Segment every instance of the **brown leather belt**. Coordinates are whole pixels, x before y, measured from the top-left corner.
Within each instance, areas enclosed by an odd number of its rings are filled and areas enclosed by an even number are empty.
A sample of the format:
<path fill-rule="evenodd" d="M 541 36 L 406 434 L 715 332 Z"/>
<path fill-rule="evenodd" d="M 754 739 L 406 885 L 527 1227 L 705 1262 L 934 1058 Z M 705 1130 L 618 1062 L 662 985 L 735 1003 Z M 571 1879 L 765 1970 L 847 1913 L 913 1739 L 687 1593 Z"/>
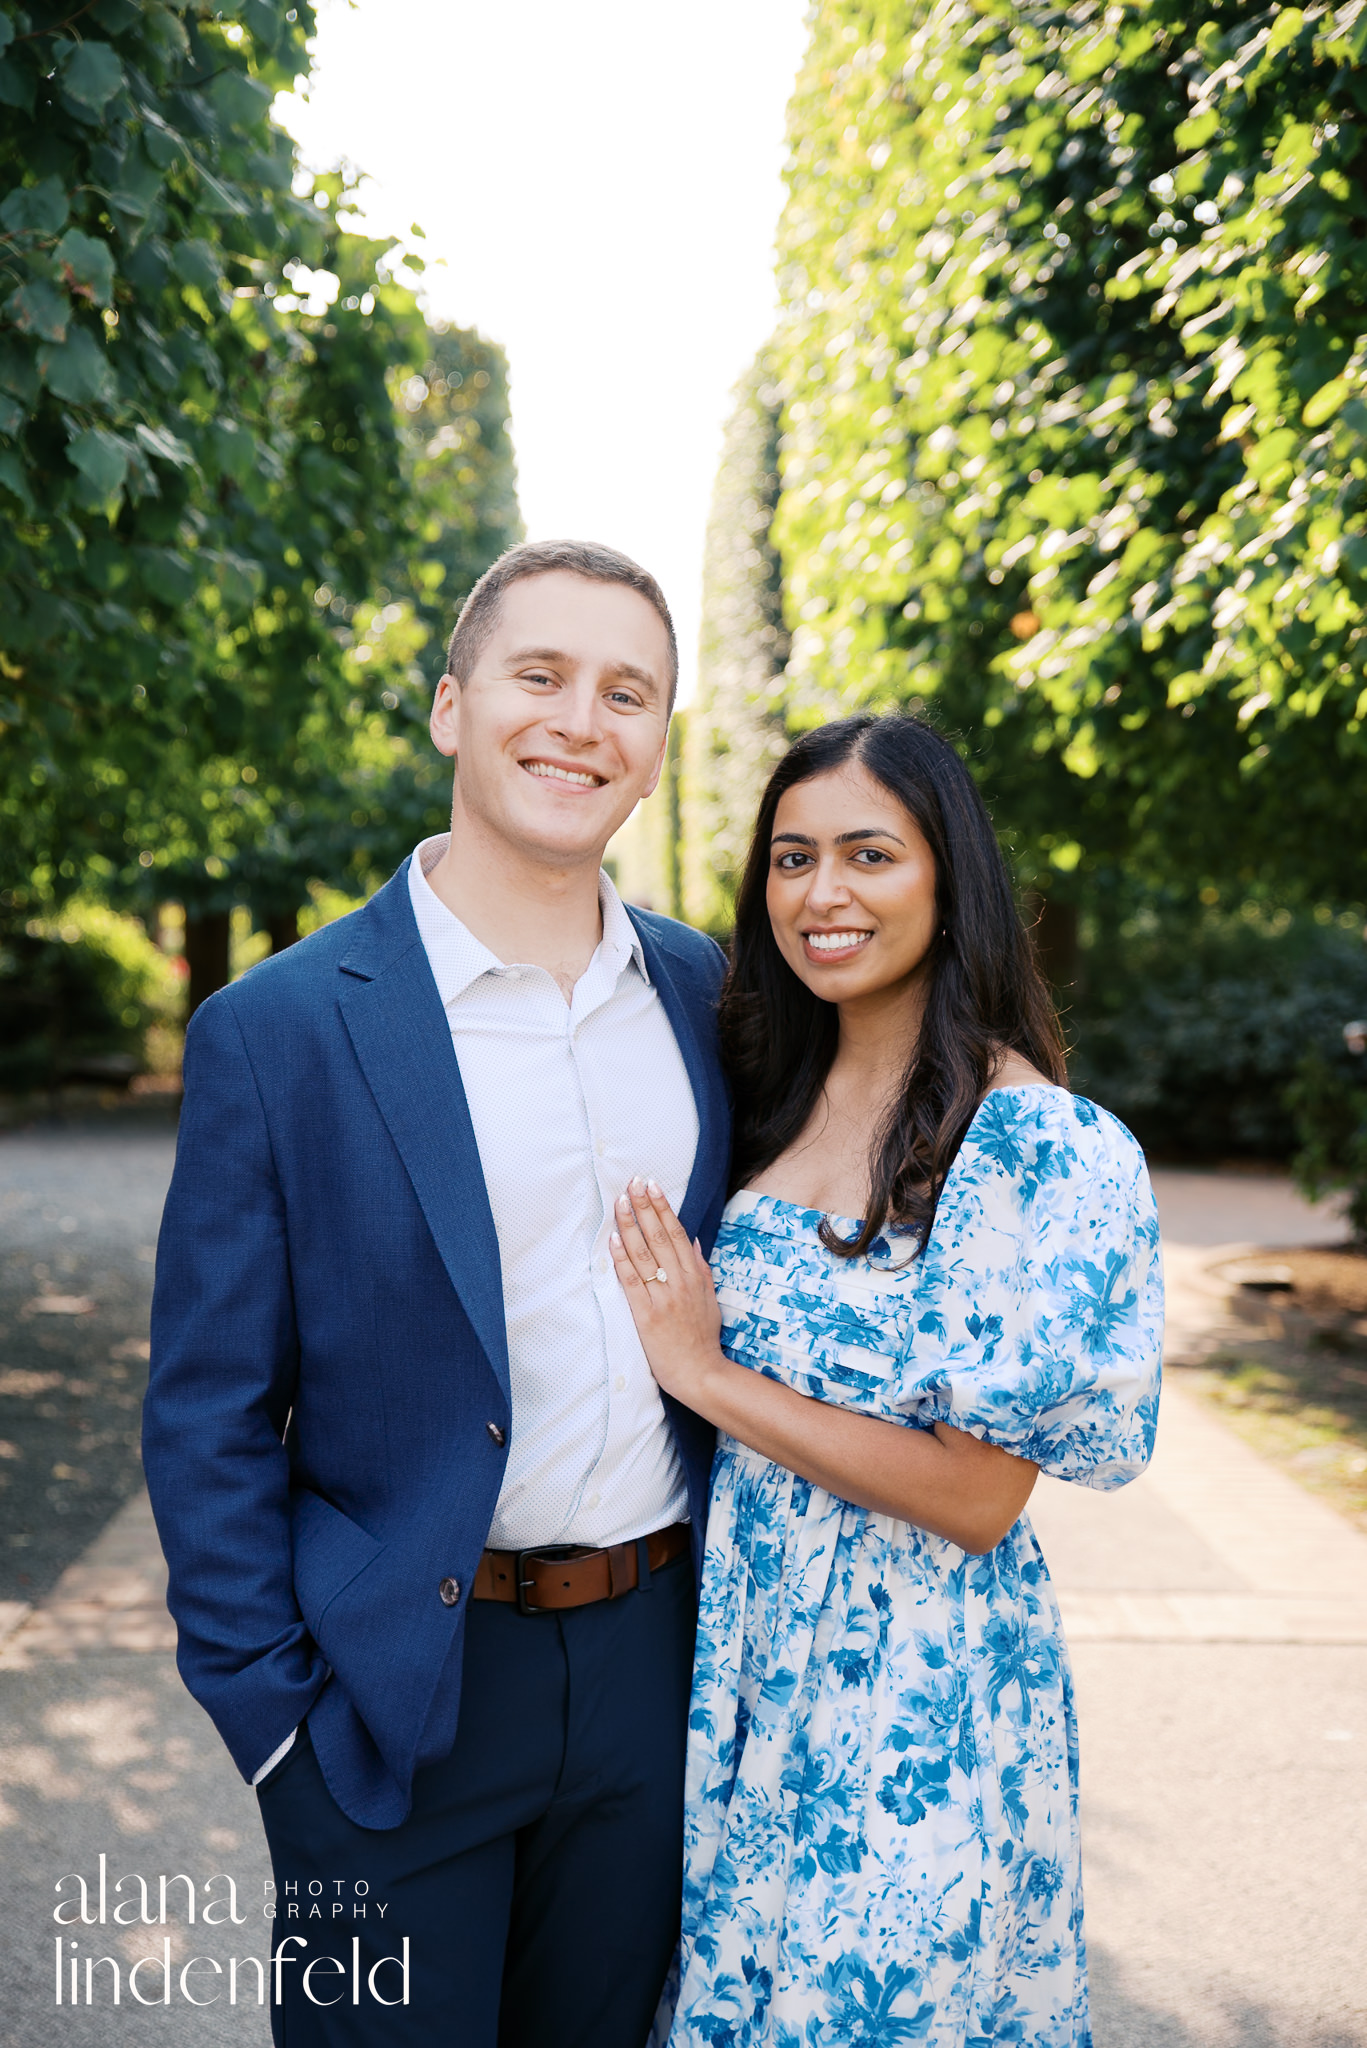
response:
<path fill-rule="evenodd" d="M 559 1611 L 618 1597 L 637 1588 L 641 1580 L 640 1551 L 645 1549 L 649 1573 L 659 1570 L 690 1548 L 690 1525 L 678 1523 L 640 1538 L 598 1549 L 566 1546 L 520 1551 L 483 1550 L 471 1590 L 471 1598 L 515 1603 L 523 1614 Z"/>

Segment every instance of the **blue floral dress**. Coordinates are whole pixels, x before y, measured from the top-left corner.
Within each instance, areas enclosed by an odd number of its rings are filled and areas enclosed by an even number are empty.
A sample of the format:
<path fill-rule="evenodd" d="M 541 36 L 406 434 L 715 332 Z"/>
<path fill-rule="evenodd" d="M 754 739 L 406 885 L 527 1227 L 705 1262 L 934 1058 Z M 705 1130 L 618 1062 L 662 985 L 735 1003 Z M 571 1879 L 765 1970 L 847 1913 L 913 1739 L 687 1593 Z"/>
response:
<path fill-rule="evenodd" d="M 981 1558 L 899 1519 L 848 1504 L 723 1435 L 713 1473 L 688 1756 L 684 1931 L 669 2048 L 987 2048 L 1081 2048 L 1090 2041 L 1082 1927 L 1075 1720 L 1065 1644 L 1050 1581 L 1027 1516 Z M 921 1429 L 941 1421 L 1007 1448 L 1058 1477 L 1109 1490 L 1136 1476 L 1151 1453 L 1157 1415 L 1162 1307 L 1157 1221 L 1142 1155 L 1126 1129 L 1089 1101 L 1041 1085 L 990 1092 L 974 1119 L 944 1187 L 924 1255 L 892 1231 L 863 1260 L 841 1260 L 819 1242 L 820 1215 L 754 1192 L 731 1198 L 712 1258 L 731 1358 L 816 1398 Z"/>

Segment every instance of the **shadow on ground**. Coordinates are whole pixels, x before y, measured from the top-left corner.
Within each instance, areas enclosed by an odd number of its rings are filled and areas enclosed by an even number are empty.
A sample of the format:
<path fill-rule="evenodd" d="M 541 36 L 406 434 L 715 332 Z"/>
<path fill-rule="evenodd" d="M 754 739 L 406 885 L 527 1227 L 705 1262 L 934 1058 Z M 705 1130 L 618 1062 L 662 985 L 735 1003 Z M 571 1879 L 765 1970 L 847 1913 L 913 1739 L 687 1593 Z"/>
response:
<path fill-rule="evenodd" d="M 100 1122 L 42 1125 L 0 1133 L 0 1600 L 35 1601 L 43 1596 L 141 1483 L 138 1443 L 156 1234 L 174 1152 L 175 1124 L 169 1111 L 110 1114 Z"/>
<path fill-rule="evenodd" d="M 6 1982 L 0 2030 L 2 2048 L 44 2048 L 58 2040 L 72 2048 L 103 2048 L 151 2029 L 163 2040 L 267 2048 L 269 2019 L 255 2003 L 255 1967 L 242 1970 L 239 2005 L 191 2006 L 180 1997 L 178 1972 L 191 1956 L 264 1957 L 270 1932 L 263 1910 L 269 1871 L 254 1795 L 237 1777 L 209 1720 L 184 1691 L 170 1657 L 112 1654 L 0 1674 L 0 1924 L 5 1929 Z M 101 1851 L 107 1856 L 107 1905 L 112 1913 L 115 1882 L 129 1875 L 146 1878 L 153 1919 L 159 1910 L 160 1877 L 189 1876 L 200 1904 L 193 1927 L 186 1923 L 185 1886 L 169 1883 L 167 1925 L 73 1925 L 62 1931 L 68 1964 L 74 1939 L 82 2004 L 55 2006 L 55 1909 L 62 1898 L 80 1899 L 75 1877 L 84 1876 L 94 1912 Z M 173 2002 L 144 2007 L 128 1997 L 127 1968 L 142 1954 L 160 1959 L 166 1937 L 172 1944 Z M 121 2005 L 109 2004 L 109 1969 L 93 1971 L 94 2003 L 84 2006 L 84 1960 L 107 1955 L 121 1963 Z M 233 1877 L 241 1924 L 204 1926 L 203 1901 L 228 1894 L 222 1876 Z M 189 1980 L 191 1991 L 206 1996 L 222 1981 L 201 1965 Z M 160 1961 L 139 1973 L 143 1992 L 160 1995 Z M 141 1888 L 129 1882 L 120 1898 L 138 1908 Z"/>
<path fill-rule="evenodd" d="M 1363 2048 L 1367 2030 L 1350 2021 L 1344 2025 L 1330 2021 L 1319 2025 L 1275 2011 L 1255 2001 L 1232 1999 L 1227 2002 L 1217 2031 L 1205 2017 L 1194 2026 L 1177 2013 L 1146 2001 L 1127 1987 L 1125 1968 L 1119 1959 L 1102 1946 L 1088 1944 L 1094 2048 Z"/>

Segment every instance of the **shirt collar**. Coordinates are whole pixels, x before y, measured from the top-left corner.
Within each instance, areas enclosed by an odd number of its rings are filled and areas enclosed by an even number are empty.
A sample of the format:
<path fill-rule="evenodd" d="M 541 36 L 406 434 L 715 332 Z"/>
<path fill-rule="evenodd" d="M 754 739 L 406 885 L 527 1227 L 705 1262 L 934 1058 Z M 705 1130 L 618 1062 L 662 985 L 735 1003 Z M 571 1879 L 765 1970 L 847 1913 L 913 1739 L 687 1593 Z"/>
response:
<path fill-rule="evenodd" d="M 650 976 L 639 934 L 609 876 L 603 869 L 599 872 L 599 898 L 603 932 L 601 944 L 610 957 L 615 956 L 614 963 L 619 971 L 630 962 L 634 963 L 643 981 L 650 985 Z"/>
<path fill-rule="evenodd" d="M 445 852 L 450 835 L 441 833 L 423 841 L 415 849 L 409 865 L 409 892 L 419 935 L 428 954 L 443 1006 L 452 1002 L 484 974 L 500 970 L 506 964 L 480 941 L 436 894 L 426 875 Z M 602 937 L 594 959 L 601 957 L 616 975 L 632 963 L 648 986 L 651 982 L 639 935 L 608 874 L 600 870 L 599 891 Z"/>

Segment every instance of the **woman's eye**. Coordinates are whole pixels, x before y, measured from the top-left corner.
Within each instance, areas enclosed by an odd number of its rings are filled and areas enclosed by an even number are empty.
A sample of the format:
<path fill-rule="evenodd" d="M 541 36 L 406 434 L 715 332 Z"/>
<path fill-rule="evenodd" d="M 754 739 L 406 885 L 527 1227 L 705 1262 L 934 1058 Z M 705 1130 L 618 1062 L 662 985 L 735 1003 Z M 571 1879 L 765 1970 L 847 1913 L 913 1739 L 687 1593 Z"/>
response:
<path fill-rule="evenodd" d="M 786 853 L 778 858 L 775 864 L 778 869 L 783 872 L 792 873 L 807 865 L 809 861 L 809 856 L 803 853 L 794 851 Z"/>
<path fill-rule="evenodd" d="M 889 857 L 884 851 L 874 848 L 863 848 L 853 857 L 858 861 L 866 865 L 884 864 L 888 861 Z"/>

